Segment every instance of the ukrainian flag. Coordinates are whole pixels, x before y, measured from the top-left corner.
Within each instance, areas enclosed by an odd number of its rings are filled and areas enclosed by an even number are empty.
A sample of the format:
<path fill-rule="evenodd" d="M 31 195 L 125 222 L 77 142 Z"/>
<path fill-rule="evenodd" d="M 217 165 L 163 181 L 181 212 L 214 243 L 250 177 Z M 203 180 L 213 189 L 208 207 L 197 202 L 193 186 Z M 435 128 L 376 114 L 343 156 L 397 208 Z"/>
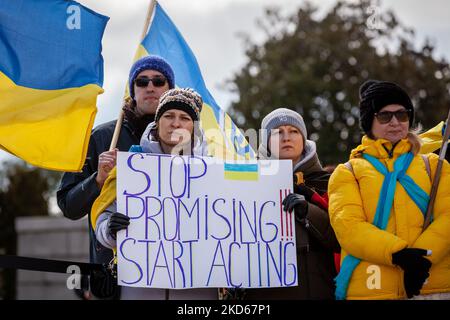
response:
<path fill-rule="evenodd" d="M 243 163 L 224 163 L 224 175 L 225 179 L 229 180 L 250 181 L 257 181 L 259 176 L 258 173 L 258 163 L 253 164 Z"/>
<path fill-rule="evenodd" d="M 152 54 L 158 55 L 167 60 L 174 70 L 177 87 L 190 87 L 194 89 L 202 96 L 204 103 L 201 115 L 201 125 L 206 134 L 208 145 L 208 151 L 210 155 L 223 159 L 253 159 L 255 156 L 254 152 L 239 129 L 236 126 L 228 115 L 219 107 L 206 87 L 197 61 L 193 53 L 179 31 L 159 4 L 156 3 L 154 16 L 151 25 L 147 34 L 141 43 L 136 54 L 136 59 Z"/>
<path fill-rule="evenodd" d="M 96 112 L 96 101 L 98 94 L 103 93 L 103 60 L 101 54 L 101 41 L 106 24 L 109 18 L 98 14 L 74 1 L 60 0 L 1 0 L 0 5 L 0 148 L 23 159 L 33 165 L 53 170 L 78 171 L 82 168 L 86 155 L 90 135 Z"/>
<path fill-rule="evenodd" d="M 418 136 L 421 138 L 423 143 L 421 147 L 420 153 L 426 154 L 427 153 L 431 153 L 441 148 L 443 140 L 444 130 L 444 123 L 442 120 L 439 124 Z"/>

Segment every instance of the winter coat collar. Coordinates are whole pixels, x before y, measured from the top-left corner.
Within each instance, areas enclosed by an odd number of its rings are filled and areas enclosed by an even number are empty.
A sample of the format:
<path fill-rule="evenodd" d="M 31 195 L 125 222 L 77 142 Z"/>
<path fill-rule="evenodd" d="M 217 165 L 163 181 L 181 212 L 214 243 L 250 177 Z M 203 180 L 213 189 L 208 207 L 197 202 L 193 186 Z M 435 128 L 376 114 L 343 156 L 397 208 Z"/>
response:
<path fill-rule="evenodd" d="M 293 172 L 301 171 L 305 174 L 312 172 L 321 171 L 323 170 L 316 152 L 316 146 L 315 142 L 310 140 L 306 140 L 304 151 L 302 156 L 299 161 L 294 165 Z"/>
<path fill-rule="evenodd" d="M 400 155 L 410 151 L 411 149 L 411 145 L 408 139 L 403 139 L 398 142 L 394 145 L 389 141 L 384 139 L 380 139 L 374 140 L 365 135 L 362 139 L 362 143 L 351 152 L 350 159 L 357 158 L 361 158 L 363 153 L 371 155 L 379 159 L 396 158 Z"/>

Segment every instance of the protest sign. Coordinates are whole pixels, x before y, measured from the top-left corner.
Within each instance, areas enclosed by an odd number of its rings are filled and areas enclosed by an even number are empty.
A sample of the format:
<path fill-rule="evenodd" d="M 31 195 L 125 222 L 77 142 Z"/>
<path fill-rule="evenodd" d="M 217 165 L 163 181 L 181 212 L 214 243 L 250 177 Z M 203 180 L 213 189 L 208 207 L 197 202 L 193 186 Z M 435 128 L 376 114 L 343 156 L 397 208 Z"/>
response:
<path fill-rule="evenodd" d="M 265 161 L 238 163 L 226 163 L 215 158 L 179 156 L 119 152 L 117 163 L 117 210 L 130 217 L 130 224 L 128 228 L 119 232 L 117 239 L 118 271 L 118 284 L 124 286 L 166 288 L 231 287 L 276 287 L 297 285 L 297 273 L 294 214 L 283 211 L 281 201 L 292 191 L 292 161 Z"/>

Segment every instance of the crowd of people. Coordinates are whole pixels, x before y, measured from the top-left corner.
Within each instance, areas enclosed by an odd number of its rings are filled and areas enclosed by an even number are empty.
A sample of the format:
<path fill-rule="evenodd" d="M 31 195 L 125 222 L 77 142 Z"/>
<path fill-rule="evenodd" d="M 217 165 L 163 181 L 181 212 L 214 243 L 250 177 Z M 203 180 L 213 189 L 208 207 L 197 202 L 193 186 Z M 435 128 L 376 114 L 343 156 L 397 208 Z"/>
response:
<path fill-rule="evenodd" d="M 423 225 L 433 179 L 439 160 L 436 154 L 421 154 L 421 143 L 414 126 L 415 114 L 413 104 L 407 92 L 398 85 L 389 81 L 368 80 L 360 86 L 360 126 L 364 134 L 360 145 L 352 150 L 349 161 L 329 170 L 323 168 L 317 153 L 315 142 L 309 139 L 302 115 L 292 109 L 278 108 L 265 116 L 261 124 L 263 135 L 258 152 L 260 159 L 283 159 L 292 161 L 294 191 L 283 200 L 284 210 L 294 212 L 299 286 L 250 289 L 226 288 L 225 298 L 254 300 L 281 299 L 287 300 L 300 299 L 450 299 L 450 168 L 448 162 L 444 161 L 430 226 L 423 231 Z M 117 211 L 115 202 L 116 156 L 117 150 L 163 154 L 208 156 L 208 149 L 199 122 L 203 104 L 201 96 L 191 88 L 175 88 L 175 76 L 169 63 L 159 56 L 147 56 L 135 62 L 130 71 L 129 80 L 130 99 L 126 100 L 123 110 L 125 115 L 116 149 L 109 150 L 116 121 L 112 121 L 93 129 L 86 162 L 81 173 L 64 173 L 57 195 L 58 204 L 68 219 L 79 219 L 95 210 L 98 214 L 95 219 L 89 219 L 91 262 L 107 264 L 114 260 L 117 231 L 127 228 L 130 222 L 127 216 Z M 179 290 L 121 287 L 117 286 L 113 277 L 91 276 L 91 289 L 98 298 L 118 299 L 219 299 L 219 291 L 214 288 Z M 369 286 L 367 280 L 374 267 L 382 280 Z M 105 280 L 112 281 L 112 290 L 96 290 Z"/>

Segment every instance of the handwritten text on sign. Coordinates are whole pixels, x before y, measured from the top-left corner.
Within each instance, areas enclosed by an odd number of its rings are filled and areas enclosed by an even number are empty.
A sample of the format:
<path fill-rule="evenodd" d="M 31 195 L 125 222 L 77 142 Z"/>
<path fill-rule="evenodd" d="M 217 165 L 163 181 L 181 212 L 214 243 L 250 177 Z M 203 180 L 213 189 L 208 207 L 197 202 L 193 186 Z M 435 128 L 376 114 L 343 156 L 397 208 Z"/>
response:
<path fill-rule="evenodd" d="M 261 161 L 250 164 L 223 163 L 216 159 L 204 157 L 191 157 L 119 152 L 118 157 L 117 201 L 118 211 L 130 217 L 130 227 L 118 233 L 118 285 L 141 287 L 172 288 L 219 287 L 273 287 L 297 285 L 297 272 L 295 238 L 294 215 L 283 211 L 281 202 L 292 189 L 292 166 L 290 161 Z"/>

